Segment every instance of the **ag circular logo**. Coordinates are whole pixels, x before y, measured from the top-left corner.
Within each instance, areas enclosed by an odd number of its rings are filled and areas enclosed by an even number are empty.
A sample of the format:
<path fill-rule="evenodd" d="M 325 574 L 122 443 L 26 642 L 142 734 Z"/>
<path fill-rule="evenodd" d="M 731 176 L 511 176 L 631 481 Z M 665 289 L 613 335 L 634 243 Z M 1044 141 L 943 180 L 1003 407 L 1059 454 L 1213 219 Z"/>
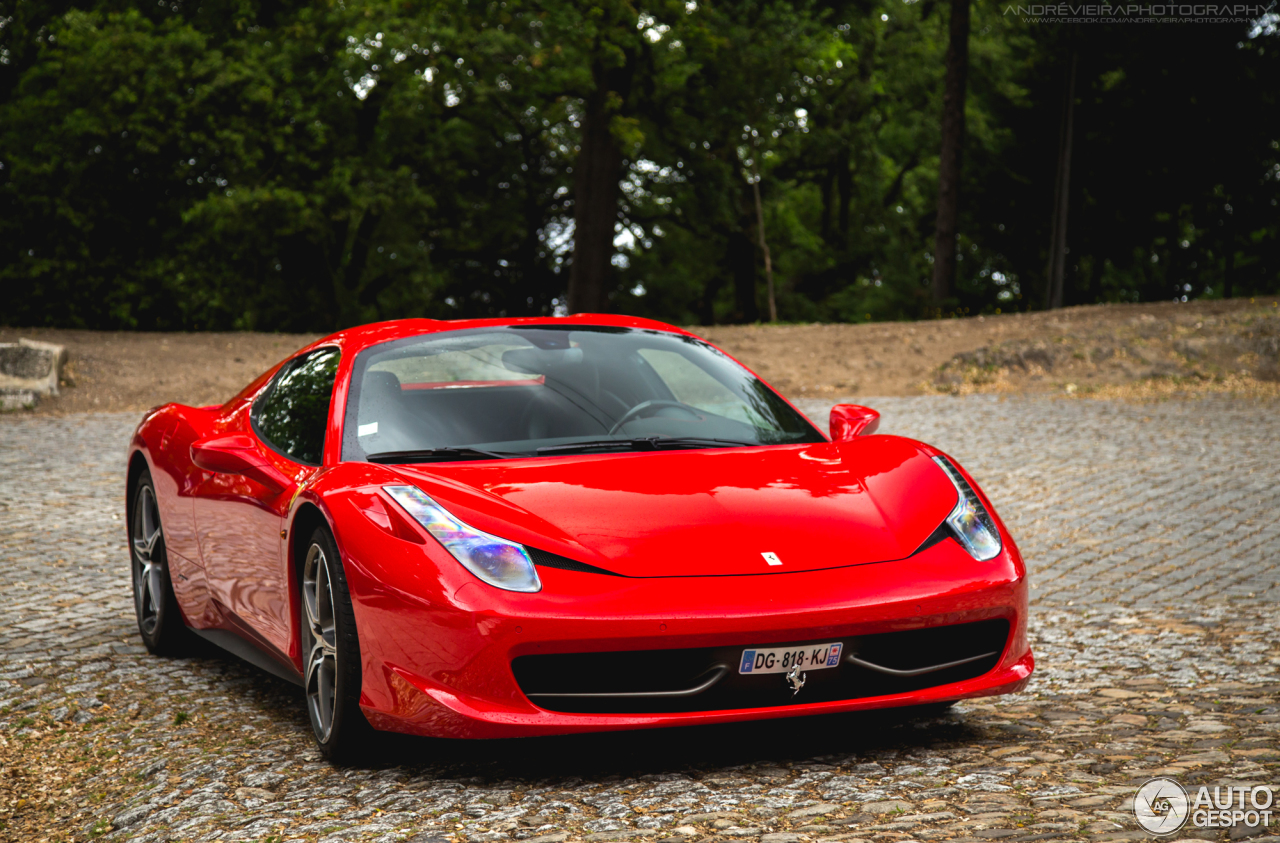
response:
<path fill-rule="evenodd" d="M 1134 811 L 1136 819 L 1143 829 L 1154 835 L 1165 835 L 1173 833 L 1181 829 L 1188 819 L 1190 802 L 1186 792 L 1179 783 L 1169 778 L 1161 777 L 1149 780 L 1140 787 L 1134 799 Z"/>

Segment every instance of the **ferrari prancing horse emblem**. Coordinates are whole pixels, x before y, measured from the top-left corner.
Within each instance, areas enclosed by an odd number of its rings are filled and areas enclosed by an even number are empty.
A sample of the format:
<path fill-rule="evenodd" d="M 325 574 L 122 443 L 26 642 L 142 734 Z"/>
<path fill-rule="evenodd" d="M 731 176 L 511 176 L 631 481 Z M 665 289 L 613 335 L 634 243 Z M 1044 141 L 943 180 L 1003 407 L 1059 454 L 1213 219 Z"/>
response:
<path fill-rule="evenodd" d="M 761 555 L 769 566 L 779 566 L 783 564 L 776 553 L 770 552 L 763 552 Z"/>
<path fill-rule="evenodd" d="M 805 684 L 808 674 L 800 672 L 798 665 L 794 665 L 784 677 L 790 686 L 794 697 Z"/>

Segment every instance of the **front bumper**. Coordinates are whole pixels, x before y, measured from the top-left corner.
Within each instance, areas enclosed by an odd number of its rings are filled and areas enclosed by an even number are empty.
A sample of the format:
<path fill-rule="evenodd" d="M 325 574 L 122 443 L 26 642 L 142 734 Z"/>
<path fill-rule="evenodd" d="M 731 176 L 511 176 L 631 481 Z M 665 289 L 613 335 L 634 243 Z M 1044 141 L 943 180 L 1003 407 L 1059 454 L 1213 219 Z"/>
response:
<path fill-rule="evenodd" d="M 439 737 L 495 738 L 729 722 L 893 707 L 1017 692 L 1027 684 L 1035 663 L 1027 641 L 1027 587 L 1024 565 L 1006 534 L 1003 552 L 992 561 L 977 563 L 951 539 L 905 560 L 817 571 L 746 576 L 639 579 L 541 568 L 544 589 L 539 594 L 517 594 L 492 588 L 466 576 L 447 554 L 428 567 L 420 555 L 445 552 L 439 547 L 400 543 L 404 559 L 383 553 L 375 563 L 345 551 L 363 658 L 362 708 L 374 728 Z M 1008 621 L 1008 637 L 993 666 L 977 676 L 899 693 L 807 702 L 802 689 L 789 704 L 694 710 L 601 713 L 554 711 L 537 705 L 521 691 L 512 670 L 512 660 L 529 655 L 705 648 L 765 647 L 789 642 L 849 640 L 876 634 L 993 620 Z"/>

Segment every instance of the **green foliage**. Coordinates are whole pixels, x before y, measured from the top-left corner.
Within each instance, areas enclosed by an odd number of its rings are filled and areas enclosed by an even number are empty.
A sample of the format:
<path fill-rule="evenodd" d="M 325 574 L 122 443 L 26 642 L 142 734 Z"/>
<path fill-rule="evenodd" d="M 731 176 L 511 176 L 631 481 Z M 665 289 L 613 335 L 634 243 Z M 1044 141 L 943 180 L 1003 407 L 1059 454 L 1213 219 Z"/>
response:
<path fill-rule="evenodd" d="M 601 77 L 626 79 L 606 104 L 611 135 L 624 157 L 623 194 L 618 207 L 613 309 L 684 323 L 758 320 L 763 310 L 763 273 L 751 183 L 758 176 L 783 320 L 859 321 L 927 315 L 947 10 L 933 0 L 611 0 L 590 4 L 548 0 L 310 0 L 181 0 L 153 5 L 127 0 L 27 0 L 0 6 L 0 282 L 9 290 L 0 323 L 106 328 L 323 330 L 383 318 L 541 314 L 562 307 L 573 234 L 573 173 L 586 101 Z M 1067 288 L 1068 303 L 1225 295 L 1280 290 L 1280 136 L 1274 120 L 1279 43 L 1265 25 L 1034 26 L 989 4 L 974 4 L 956 308 L 974 311 L 1035 307 L 1043 290 L 1066 66 L 1079 53 Z"/>

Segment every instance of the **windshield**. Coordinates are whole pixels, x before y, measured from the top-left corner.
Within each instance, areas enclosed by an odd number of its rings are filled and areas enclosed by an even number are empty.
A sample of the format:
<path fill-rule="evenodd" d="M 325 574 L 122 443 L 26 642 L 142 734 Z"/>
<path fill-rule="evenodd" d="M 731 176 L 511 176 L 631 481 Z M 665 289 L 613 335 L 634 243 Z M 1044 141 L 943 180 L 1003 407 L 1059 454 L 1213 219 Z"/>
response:
<path fill-rule="evenodd" d="M 355 361 L 344 429 L 343 460 L 403 462 L 693 447 L 724 447 L 825 441 L 812 424 L 760 381 L 722 353 L 696 338 L 658 331 L 605 327 L 518 326 L 461 331 L 407 338 L 365 349 Z"/>

